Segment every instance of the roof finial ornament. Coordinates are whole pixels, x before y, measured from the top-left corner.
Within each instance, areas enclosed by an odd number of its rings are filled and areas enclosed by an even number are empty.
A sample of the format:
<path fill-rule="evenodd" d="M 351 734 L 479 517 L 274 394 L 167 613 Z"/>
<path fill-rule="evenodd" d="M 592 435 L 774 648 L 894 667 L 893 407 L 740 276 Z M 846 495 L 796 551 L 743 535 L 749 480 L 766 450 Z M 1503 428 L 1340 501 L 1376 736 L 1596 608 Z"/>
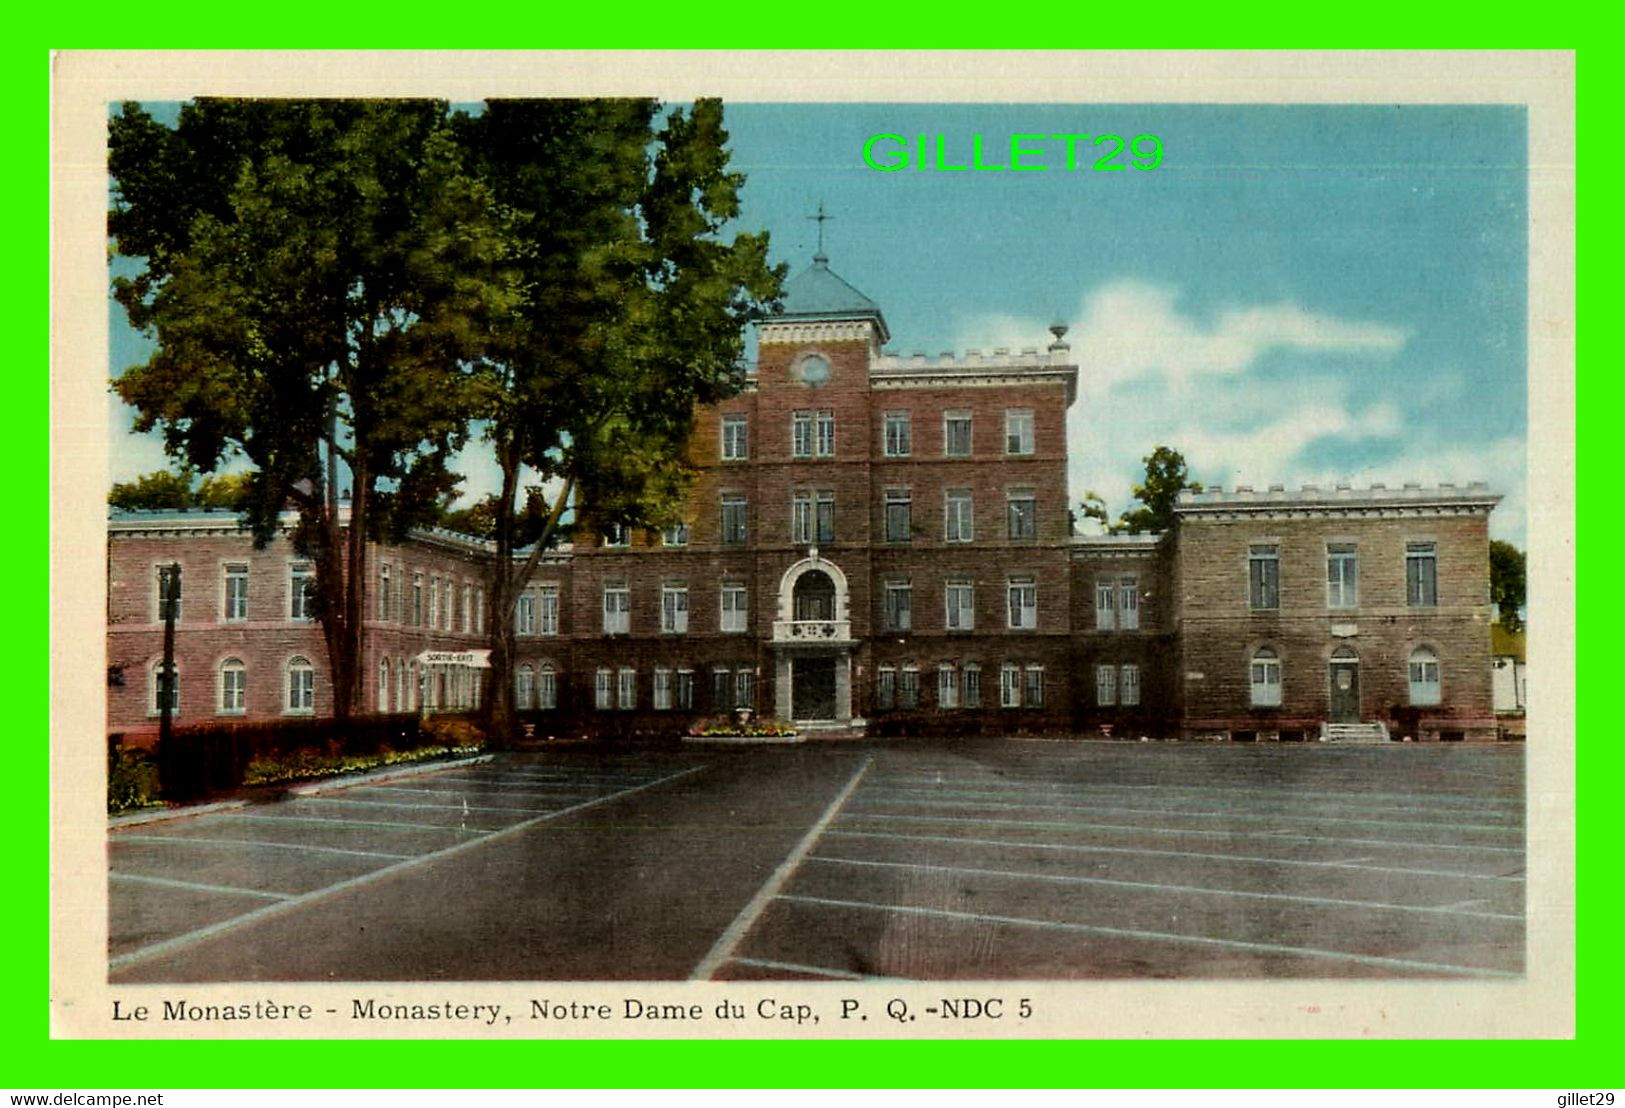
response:
<path fill-rule="evenodd" d="M 836 217 L 826 214 L 822 200 L 820 200 L 817 213 L 806 218 L 818 222 L 818 241 L 817 250 L 813 259 L 814 263 L 820 265 L 827 265 L 829 260 L 824 251 L 824 243 L 823 238 L 825 222 Z"/>

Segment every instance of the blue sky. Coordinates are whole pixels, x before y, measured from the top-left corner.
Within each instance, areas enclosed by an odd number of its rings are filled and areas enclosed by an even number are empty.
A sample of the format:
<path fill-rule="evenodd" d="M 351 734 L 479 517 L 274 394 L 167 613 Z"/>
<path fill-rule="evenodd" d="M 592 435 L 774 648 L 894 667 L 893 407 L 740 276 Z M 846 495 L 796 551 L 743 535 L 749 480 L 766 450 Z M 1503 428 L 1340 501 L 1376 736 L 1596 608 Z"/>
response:
<path fill-rule="evenodd" d="M 1492 520 L 1492 534 L 1525 545 L 1527 404 L 1526 116 L 1522 108 L 1497 106 L 941 105 L 771 105 L 734 102 L 726 110 L 735 167 L 747 174 L 740 228 L 770 230 L 775 258 L 801 269 L 815 250 L 817 205 L 834 217 L 824 228 L 832 268 L 882 305 L 898 353 L 1047 345 L 1049 323 L 1065 321 L 1082 380 L 1069 420 L 1070 498 L 1099 491 L 1114 515 L 1126 508 L 1144 456 L 1161 443 L 1183 450 L 1195 478 L 1210 484 L 1388 483 L 1487 480 L 1505 499 Z M 880 132 L 942 136 L 950 161 L 967 163 L 973 135 L 981 135 L 988 163 L 1002 163 L 1011 133 L 1154 134 L 1164 155 L 1155 170 L 1010 172 L 874 171 L 861 158 L 865 140 Z M 114 398 L 112 477 L 118 481 L 164 464 L 155 438 L 126 435 L 130 416 Z M 112 373 L 140 358 L 140 343 L 113 307 Z M 469 491 L 482 492 L 487 479 L 470 451 Z M 1030 161 L 1059 165 L 1061 142 L 1027 141 L 1055 152 Z"/>

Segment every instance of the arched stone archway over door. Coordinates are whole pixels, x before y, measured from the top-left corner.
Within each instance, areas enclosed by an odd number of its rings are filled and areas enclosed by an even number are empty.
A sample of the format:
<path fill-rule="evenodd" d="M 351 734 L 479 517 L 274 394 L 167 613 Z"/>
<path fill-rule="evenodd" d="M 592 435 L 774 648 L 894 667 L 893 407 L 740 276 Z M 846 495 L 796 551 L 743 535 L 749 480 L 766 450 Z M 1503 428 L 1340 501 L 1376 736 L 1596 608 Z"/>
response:
<path fill-rule="evenodd" d="M 851 670 L 850 597 L 847 578 L 839 565 L 812 552 L 786 569 L 780 581 L 774 631 L 775 665 L 775 712 L 779 717 L 798 721 L 843 724 L 851 721 Z"/>

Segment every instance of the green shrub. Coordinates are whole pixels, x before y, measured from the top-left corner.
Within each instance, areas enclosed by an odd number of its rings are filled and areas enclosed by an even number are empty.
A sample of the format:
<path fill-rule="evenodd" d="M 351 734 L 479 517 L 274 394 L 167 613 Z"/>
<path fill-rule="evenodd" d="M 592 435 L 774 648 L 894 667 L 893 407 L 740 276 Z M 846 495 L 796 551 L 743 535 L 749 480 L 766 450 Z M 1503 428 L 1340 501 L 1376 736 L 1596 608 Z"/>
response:
<path fill-rule="evenodd" d="M 107 788 L 107 808 L 109 815 L 164 806 L 160 800 L 156 766 L 150 755 L 144 751 L 125 751 L 115 747 L 110 755 Z"/>

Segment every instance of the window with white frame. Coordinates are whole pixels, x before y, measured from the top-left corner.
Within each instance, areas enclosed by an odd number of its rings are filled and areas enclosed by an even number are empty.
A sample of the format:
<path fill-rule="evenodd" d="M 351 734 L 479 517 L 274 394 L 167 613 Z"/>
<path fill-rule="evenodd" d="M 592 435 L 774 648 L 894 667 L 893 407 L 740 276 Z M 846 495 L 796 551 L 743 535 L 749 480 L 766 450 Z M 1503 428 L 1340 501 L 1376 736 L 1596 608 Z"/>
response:
<path fill-rule="evenodd" d="M 821 410 L 816 413 L 817 436 L 816 445 L 816 457 L 835 457 L 835 413 L 831 410 Z"/>
<path fill-rule="evenodd" d="M 747 593 L 745 583 L 734 581 L 724 581 L 721 586 L 720 607 L 720 630 L 725 633 L 742 633 L 747 629 L 748 609 Z"/>
<path fill-rule="evenodd" d="M 424 621 L 424 610 L 423 606 L 424 594 L 424 575 L 420 572 L 414 572 L 412 584 L 411 613 L 411 626 L 422 626 Z"/>
<path fill-rule="evenodd" d="M 242 660 L 234 656 L 222 662 L 220 668 L 220 684 L 219 713 L 224 714 L 243 714 L 246 710 L 246 668 Z M 387 689 L 387 678 L 383 688 Z"/>
<path fill-rule="evenodd" d="M 884 626 L 887 631 L 901 632 L 910 630 L 912 619 L 912 582 L 894 580 L 883 582 Z"/>
<path fill-rule="evenodd" d="M 674 678 L 673 699 L 674 707 L 680 710 L 692 710 L 694 703 L 694 675 L 691 669 L 677 669 Z"/>
<path fill-rule="evenodd" d="M 809 458 L 813 456 L 814 440 L 814 415 L 812 411 L 801 410 L 792 412 L 792 456 L 796 458 Z"/>
<path fill-rule="evenodd" d="M 885 541 L 889 543 L 909 543 L 912 537 L 911 508 L 911 490 L 894 488 L 885 490 L 884 498 L 884 531 Z"/>
<path fill-rule="evenodd" d="M 396 711 L 403 711 L 409 708 L 407 701 L 407 665 L 404 659 L 396 661 L 395 672 L 395 686 L 394 703 Z"/>
<path fill-rule="evenodd" d="M 1027 708 L 1042 708 L 1044 701 L 1044 666 L 1036 664 L 1029 664 L 1025 670 L 1025 682 L 1024 703 Z"/>
<path fill-rule="evenodd" d="M 886 457 L 908 457 L 911 453 L 911 413 L 904 410 L 884 413 L 883 451 Z"/>
<path fill-rule="evenodd" d="M 741 413 L 722 416 L 722 427 L 721 458 L 725 461 L 745 460 L 748 456 L 748 432 L 747 417 Z"/>
<path fill-rule="evenodd" d="M 1116 628 L 1116 615 L 1117 595 L 1116 582 L 1111 579 L 1098 579 L 1095 585 L 1095 626 L 1097 630 L 1112 630 Z"/>
<path fill-rule="evenodd" d="M 672 670 L 658 666 L 653 672 L 653 709 L 658 710 L 670 710 L 672 706 Z"/>
<path fill-rule="evenodd" d="M 1422 647 L 1413 651 L 1408 660 L 1408 681 L 1409 703 L 1414 706 L 1436 706 L 1442 702 L 1442 696 L 1439 659 L 1436 653 L 1428 648 Z"/>
<path fill-rule="evenodd" d="M 536 587 L 537 605 L 537 634 L 555 637 L 559 632 L 559 586 L 554 583 Z"/>
<path fill-rule="evenodd" d="M 184 576 L 176 564 L 157 566 L 155 571 L 154 622 L 163 622 L 166 617 L 166 604 L 172 600 L 174 611 L 174 623 L 181 623 Z M 171 597 L 171 577 L 174 576 L 173 597 Z"/>
<path fill-rule="evenodd" d="M 745 543 L 747 538 L 747 498 L 740 494 L 722 494 L 721 499 L 721 542 L 725 545 L 740 545 Z"/>
<path fill-rule="evenodd" d="M 440 621 L 439 625 L 442 630 L 450 631 L 452 625 L 451 612 L 454 582 L 448 578 L 443 581 L 440 606 Z"/>
<path fill-rule="evenodd" d="M 296 656 L 288 661 L 286 672 L 287 693 L 286 708 L 289 713 L 310 713 L 314 711 L 314 685 L 315 671 L 311 663 L 302 656 Z"/>
<path fill-rule="evenodd" d="M 529 664 L 522 664 L 515 672 L 515 709 L 522 711 L 530 710 L 534 704 L 535 671 Z"/>
<path fill-rule="evenodd" d="M 755 703 L 754 678 L 754 670 L 746 668 L 736 670 L 735 695 L 735 708 L 754 708 Z"/>
<path fill-rule="evenodd" d="M 485 605 L 483 586 L 476 586 L 475 595 L 474 620 L 474 630 L 476 634 L 483 634 L 485 629 L 484 623 Z"/>
<path fill-rule="evenodd" d="M 938 670 L 937 706 L 942 709 L 953 709 L 959 707 L 959 694 L 958 671 L 952 664 L 940 664 Z"/>
<path fill-rule="evenodd" d="M 635 670 L 630 667 L 621 667 L 617 673 L 617 706 L 620 710 L 627 711 L 633 710 L 636 706 L 636 677 Z"/>
<path fill-rule="evenodd" d="M 595 708 L 599 710 L 610 710 L 613 706 L 613 694 L 614 676 L 612 671 L 608 668 L 600 668 L 596 670 L 595 681 Z"/>
<path fill-rule="evenodd" d="M 1034 411 L 1030 409 L 1007 409 L 1005 415 L 1006 453 L 1010 455 L 1032 455 L 1035 451 Z"/>
<path fill-rule="evenodd" d="M 951 580 L 945 583 L 945 629 L 950 630 L 966 631 L 974 629 L 974 583 L 967 580 Z"/>
<path fill-rule="evenodd" d="M 378 613 L 377 618 L 381 621 L 387 621 L 392 618 L 391 575 L 390 563 L 384 562 L 379 565 L 378 599 Z M 228 598 L 228 610 L 230 605 Z"/>
<path fill-rule="evenodd" d="M 967 663 L 962 669 L 962 703 L 966 709 L 981 708 L 980 673 L 980 666 L 974 663 Z"/>
<path fill-rule="evenodd" d="M 428 620 L 431 629 L 438 627 L 438 615 L 441 598 L 440 586 L 441 582 L 439 576 L 431 576 L 429 581 Z"/>
<path fill-rule="evenodd" d="M 919 705 L 919 671 L 917 665 L 909 664 L 903 667 L 899 674 L 899 679 L 897 700 L 899 709 L 916 709 Z"/>
<path fill-rule="evenodd" d="M 949 542 L 972 542 L 973 536 L 972 493 L 967 489 L 948 489 L 944 491 L 945 509 L 944 541 Z"/>
<path fill-rule="evenodd" d="M 689 544 L 690 536 L 689 525 L 685 522 L 681 522 L 662 529 L 662 544 L 667 547 L 685 547 Z"/>
<path fill-rule="evenodd" d="M 732 670 L 719 668 L 712 671 L 713 679 L 711 710 L 715 712 L 726 712 L 732 708 Z"/>
<path fill-rule="evenodd" d="M 814 510 L 813 494 L 808 491 L 798 491 L 792 494 L 791 537 L 792 543 L 803 545 L 814 542 L 813 518 Z"/>
<path fill-rule="evenodd" d="M 380 660 L 377 675 L 376 702 L 378 713 L 387 713 L 390 706 L 389 700 L 391 675 L 391 666 L 389 661 L 386 657 Z"/>
<path fill-rule="evenodd" d="M 405 709 L 409 711 L 417 710 L 418 705 L 419 687 L 419 667 L 415 661 L 409 664 L 406 671 L 405 702 Z"/>
<path fill-rule="evenodd" d="M 1135 664 L 1125 664 L 1120 668 L 1119 691 L 1119 701 L 1124 706 L 1138 706 L 1140 702 L 1140 673 L 1139 666 Z"/>
<path fill-rule="evenodd" d="M 620 522 L 609 522 L 603 525 L 601 537 L 601 545 L 605 547 L 627 547 L 630 543 L 630 527 Z"/>
<path fill-rule="evenodd" d="M 1406 543 L 1406 563 L 1407 605 L 1414 607 L 1436 607 L 1438 602 L 1437 585 L 1437 547 L 1435 542 L 1416 541 Z"/>
<path fill-rule="evenodd" d="M 603 621 L 602 629 L 605 634 L 625 634 L 629 632 L 630 616 L 630 599 L 629 588 L 625 582 L 606 582 L 603 587 L 602 599 Z"/>
<path fill-rule="evenodd" d="M 536 620 L 537 598 L 533 590 L 525 589 L 517 598 L 515 614 L 515 634 L 528 636 L 536 634 Z"/>
<path fill-rule="evenodd" d="M 289 588 L 289 617 L 293 620 L 309 620 L 314 618 L 313 590 L 314 586 L 314 576 L 312 564 L 308 562 L 297 562 L 290 565 Z"/>
<path fill-rule="evenodd" d="M 229 563 L 224 566 L 224 580 L 223 615 L 226 622 L 245 622 L 248 618 L 248 602 L 249 568 L 248 563 Z"/>
<path fill-rule="evenodd" d="M 876 710 L 892 710 L 896 705 L 896 667 L 883 665 L 876 670 L 875 703 Z"/>
<path fill-rule="evenodd" d="M 538 674 L 537 695 L 537 707 L 541 709 L 550 710 L 557 708 L 557 674 L 552 664 L 544 663 L 541 667 Z"/>
<path fill-rule="evenodd" d="M 473 592 L 471 583 L 465 582 L 462 587 L 461 602 L 461 612 L 460 628 L 463 634 L 471 633 L 472 629 L 473 610 Z"/>
<path fill-rule="evenodd" d="M 1108 707 L 1117 705 L 1117 668 L 1111 665 L 1098 665 L 1095 667 L 1096 705 L 1102 707 Z"/>
<path fill-rule="evenodd" d="M 972 417 L 969 411 L 950 411 L 944 413 L 943 422 L 944 442 L 943 451 L 946 456 L 955 457 L 970 456 L 972 452 Z"/>
<path fill-rule="evenodd" d="M 821 545 L 828 545 L 835 542 L 835 505 L 833 490 L 819 490 L 816 495 L 816 541 Z"/>
<path fill-rule="evenodd" d="M 1124 630 L 1134 630 L 1139 628 L 1139 588 L 1137 576 L 1125 576 L 1119 579 L 1118 610 L 1118 619 L 1119 627 Z"/>
<path fill-rule="evenodd" d="M 1258 543 L 1249 545 L 1249 607 L 1253 610 L 1274 610 L 1280 607 L 1280 570 L 1279 545 L 1275 543 Z"/>
<path fill-rule="evenodd" d="M 668 634 L 682 634 L 688 631 L 689 590 L 685 582 L 671 582 L 662 585 L 661 628 L 662 632 Z"/>
<path fill-rule="evenodd" d="M 1279 707 L 1282 703 L 1282 669 L 1279 657 L 1271 647 L 1260 647 L 1252 656 L 1249 667 L 1250 703 L 1256 707 Z"/>
<path fill-rule="evenodd" d="M 1029 576 L 1020 576 L 1007 579 L 1008 625 L 1010 629 L 1034 630 L 1038 626 L 1036 578 Z"/>
<path fill-rule="evenodd" d="M 166 684 L 164 663 L 161 657 L 152 664 L 149 670 L 149 702 L 152 714 L 160 714 L 163 710 Z M 172 663 L 169 669 L 167 683 L 171 714 L 180 712 L 180 679 L 179 666 Z"/>
<path fill-rule="evenodd" d="M 1021 671 L 1019 666 L 1013 663 L 1006 663 L 1001 666 L 1000 677 L 1000 706 L 1006 708 L 1021 707 Z"/>
<path fill-rule="evenodd" d="M 1352 543 L 1328 543 L 1327 548 L 1327 607 L 1335 609 L 1351 609 L 1358 606 L 1358 568 L 1357 545 Z"/>
<path fill-rule="evenodd" d="M 1036 495 L 1032 490 L 1023 489 L 1007 492 L 1007 526 L 1008 538 L 1012 541 L 1031 541 L 1037 539 Z"/>

